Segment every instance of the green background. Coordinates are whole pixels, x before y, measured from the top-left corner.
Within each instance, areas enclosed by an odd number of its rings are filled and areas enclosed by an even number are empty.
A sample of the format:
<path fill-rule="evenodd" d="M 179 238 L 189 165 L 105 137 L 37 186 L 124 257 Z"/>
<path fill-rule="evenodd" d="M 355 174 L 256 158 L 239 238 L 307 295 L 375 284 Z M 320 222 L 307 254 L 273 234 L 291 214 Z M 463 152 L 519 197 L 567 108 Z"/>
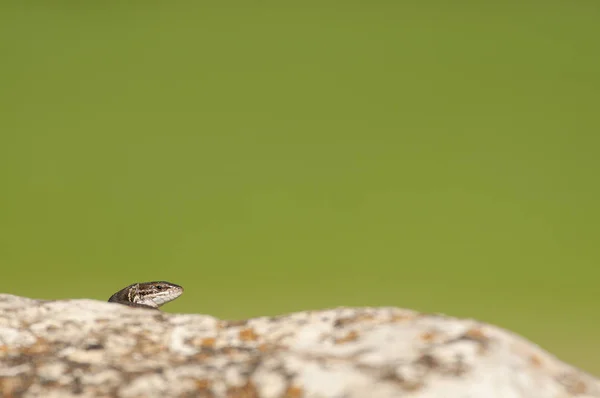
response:
<path fill-rule="evenodd" d="M 206 313 L 229 319 L 325 307 L 390 305 L 480 319 L 503 326 L 528 337 L 567 361 L 600 375 L 598 265 L 600 261 L 599 238 L 600 14 L 598 2 L 573 0 L 517 3 L 420 1 L 310 2 L 193 2 L 173 1 L 35 2 L 3 3 L 0 7 L 0 187 L 0 291 L 46 299 L 85 297 L 106 300 L 113 292 L 133 282 L 163 279 L 184 285 L 186 294 L 164 308 L 169 312 Z"/>

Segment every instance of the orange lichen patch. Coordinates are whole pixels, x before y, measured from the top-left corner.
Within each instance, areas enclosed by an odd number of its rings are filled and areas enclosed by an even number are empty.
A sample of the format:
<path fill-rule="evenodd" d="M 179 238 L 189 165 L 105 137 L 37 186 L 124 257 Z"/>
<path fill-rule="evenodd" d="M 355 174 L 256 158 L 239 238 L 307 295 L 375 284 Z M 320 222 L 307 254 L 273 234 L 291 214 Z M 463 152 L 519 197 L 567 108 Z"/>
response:
<path fill-rule="evenodd" d="M 402 322 L 414 319 L 416 317 L 412 314 L 396 314 L 398 315 L 393 315 L 390 320 L 392 322 Z"/>
<path fill-rule="evenodd" d="M 426 332 L 419 335 L 420 339 L 426 342 L 433 342 L 439 335 L 438 333 L 434 332 Z"/>
<path fill-rule="evenodd" d="M 211 348 L 215 346 L 216 344 L 216 338 L 210 337 L 212 338 L 205 338 L 201 339 L 200 344 L 200 346 L 205 347 L 209 347 Z"/>
<path fill-rule="evenodd" d="M 138 344 L 136 347 L 136 352 L 148 357 L 151 357 L 165 352 L 165 347 L 158 345 L 153 345 L 152 343 L 144 342 L 142 343 L 144 344 Z"/>
<path fill-rule="evenodd" d="M 239 353 L 240 351 L 238 348 L 229 346 L 227 347 L 223 347 L 221 351 L 224 355 L 230 355 L 228 356 L 234 355 Z"/>
<path fill-rule="evenodd" d="M 192 358 L 198 361 L 203 361 L 213 357 L 214 355 L 207 354 L 207 353 L 202 352 L 192 356 Z"/>
<path fill-rule="evenodd" d="M 487 339 L 487 337 L 481 328 L 475 328 L 467 331 L 465 334 L 468 337 L 477 340 L 482 340 Z"/>
<path fill-rule="evenodd" d="M 375 319 L 375 316 L 372 314 L 363 314 L 354 318 L 361 321 L 364 320 L 371 320 Z"/>
<path fill-rule="evenodd" d="M 233 387 L 228 389 L 226 397 L 230 398 L 259 398 L 258 392 L 256 388 L 253 383 L 249 382 L 244 385 L 240 387 Z"/>
<path fill-rule="evenodd" d="M 248 329 L 244 329 L 239 332 L 239 336 L 242 341 L 254 341 L 258 340 L 259 337 L 252 328 L 246 328 Z"/>
<path fill-rule="evenodd" d="M 7 345 L 0 345 L 0 353 L 3 353 L 8 352 L 9 349 Z"/>
<path fill-rule="evenodd" d="M 587 384 L 580 380 L 578 380 L 572 387 L 570 390 L 572 394 L 578 395 L 582 395 L 587 393 L 588 391 Z"/>
<path fill-rule="evenodd" d="M 24 379 L 17 377 L 2 377 L 0 380 L 0 395 L 3 397 L 18 397 L 16 394 L 22 390 L 24 386 Z"/>
<path fill-rule="evenodd" d="M 359 336 L 359 334 L 357 331 L 352 330 L 345 336 L 334 340 L 336 344 L 341 344 L 357 340 Z"/>
<path fill-rule="evenodd" d="M 271 350 L 271 346 L 272 345 L 263 343 L 258 346 L 259 351 L 265 353 L 263 352 L 267 352 Z"/>
<path fill-rule="evenodd" d="M 229 346 L 227 347 L 223 347 L 222 349 L 216 350 L 217 352 L 216 356 L 219 357 L 224 355 L 230 358 L 247 358 L 249 354 L 248 355 L 248 350 L 243 348 L 233 346 Z"/>
<path fill-rule="evenodd" d="M 284 396 L 286 398 L 301 398 L 304 394 L 302 388 L 295 386 L 291 386 L 287 388 L 287 389 Z"/>
<path fill-rule="evenodd" d="M 463 336 L 479 343 L 478 348 L 478 354 L 484 354 L 486 350 L 488 341 L 488 337 L 481 328 L 474 328 L 467 331 Z"/>
<path fill-rule="evenodd" d="M 194 381 L 196 382 L 195 383 L 197 390 L 206 390 L 210 388 L 211 384 L 210 380 L 204 379 L 198 379 Z"/>
<path fill-rule="evenodd" d="M 22 350 L 22 353 L 29 355 L 45 354 L 46 353 L 50 351 L 50 345 L 46 340 L 38 338 L 34 344 Z"/>
<path fill-rule="evenodd" d="M 586 394 L 588 392 L 588 388 L 585 382 L 578 378 L 578 376 L 574 374 L 567 374 L 560 378 L 559 382 L 562 384 L 571 395 L 577 396 Z"/>
<path fill-rule="evenodd" d="M 532 365 L 533 366 L 537 368 L 541 367 L 543 364 L 543 362 L 541 358 L 537 355 L 534 354 L 530 356 L 530 362 Z"/>

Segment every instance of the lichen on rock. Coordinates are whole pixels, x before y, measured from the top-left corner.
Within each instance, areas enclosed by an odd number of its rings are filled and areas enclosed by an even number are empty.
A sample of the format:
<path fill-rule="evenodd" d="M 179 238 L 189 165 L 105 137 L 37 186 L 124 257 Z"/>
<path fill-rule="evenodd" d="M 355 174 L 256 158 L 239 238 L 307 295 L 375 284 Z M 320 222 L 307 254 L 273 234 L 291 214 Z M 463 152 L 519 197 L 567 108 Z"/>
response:
<path fill-rule="evenodd" d="M 397 308 L 341 308 L 235 321 L 220 320 L 208 315 L 170 314 L 91 300 L 43 301 L 9 295 L 0 295 L 0 394 L 4 397 L 276 397 L 386 398 L 390 397 L 435 398 L 531 398 L 600 397 L 600 382 L 592 376 L 564 363 L 526 339 L 498 327 L 473 320 L 423 313 Z"/>

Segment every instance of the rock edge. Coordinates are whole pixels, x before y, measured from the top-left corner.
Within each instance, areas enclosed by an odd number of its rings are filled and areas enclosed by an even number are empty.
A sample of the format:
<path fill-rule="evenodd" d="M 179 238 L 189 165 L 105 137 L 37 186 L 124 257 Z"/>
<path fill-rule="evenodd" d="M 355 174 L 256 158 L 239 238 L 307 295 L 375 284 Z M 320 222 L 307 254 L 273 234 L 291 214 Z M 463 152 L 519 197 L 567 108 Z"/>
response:
<path fill-rule="evenodd" d="M 263 398 L 288 397 L 376 398 L 399 397 L 424 398 L 445 397 L 534 398 L 600 397 L 600 383 L 596 378 L 562 362 L 526 339 L 498 327 L 469 319 L 460 319 L 437 314 L 426 314 L 399 308 L 340 308 L 234 321 L 220 320 L 207 315 L 171 314 L 92 300 L 43 301 L 3 294 L 0 298 L 0 392 L 3 397 L 241 397 Z"/>

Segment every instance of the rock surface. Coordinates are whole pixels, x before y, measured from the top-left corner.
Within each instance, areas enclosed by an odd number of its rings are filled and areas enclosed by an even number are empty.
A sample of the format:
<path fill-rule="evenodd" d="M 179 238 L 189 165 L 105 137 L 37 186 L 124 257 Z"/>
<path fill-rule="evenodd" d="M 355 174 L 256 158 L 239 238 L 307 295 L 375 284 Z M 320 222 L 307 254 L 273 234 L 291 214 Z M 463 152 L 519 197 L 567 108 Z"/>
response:
<path fill-rule="evenodd" d="M 241 321 L 223 321 L 207 315 L 171 314 L 91 300 L 41 301 L 9 295 L 0 295 L 0 394 L 4 397 L 275 397 L 381 398 L 386 397 L 443 398 L 533 398 L 600 397 L 600 381 L 558 360 L 532 343 L 503 329 L 476 321 L 395 308 L 347 308 L 302 312 L 276 317 L 264 317 Z"/>

